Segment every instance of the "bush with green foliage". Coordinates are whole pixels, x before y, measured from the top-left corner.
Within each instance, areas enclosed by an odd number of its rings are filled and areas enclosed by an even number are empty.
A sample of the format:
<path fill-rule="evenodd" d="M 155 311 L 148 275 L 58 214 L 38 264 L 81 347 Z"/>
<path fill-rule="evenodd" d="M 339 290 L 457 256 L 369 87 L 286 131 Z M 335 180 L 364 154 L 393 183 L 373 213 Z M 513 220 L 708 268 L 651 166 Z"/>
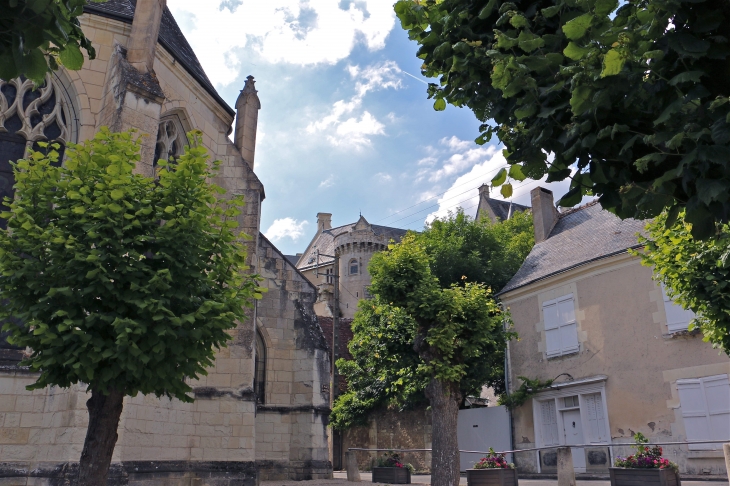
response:
<path fill-rule="evenodd" d="M 692 237 L 692 226 L 679 220 L 672 225 L 667 215 L 663 214 L 647 225 L 648 236 L 638 238 L 645 246 L 643 250 L 637 253 L 641 258 L 643 264 L 653 268 L 656 279 L 663 284 L 668 295 L 679 305 L 694 312 L 696 316 L 690 328 L 697 326 L 702 332 L 706 340 L 730 356 L 730 225 L 719 226 L 714 238 L 702 242 Z"/>
<path fill-rule="evenodd" d="M 471 109 L 482 123 L 476 143 L 485 144 L 495 132 L 506 147 L 504 152 L 510 167 L 499 172 L 492 181 L 507 198 L 513 193 L 509 180 L 540 179 L 547 174 L 547 182 L 571 179 L 570 191 L 560 199 L 565 208 L 577 204 L 584 195 L 599 195 L 602 206 L 623 218 L 650 219 L 668 208 L 673 219 L 682 208 L 695 237 L 706 238 L 714 234 L 714 222 L 727 223 L 730 210 L 730 44 L 726 30 L 730 19 L 730 2 L 723 0 L 457 0 L 399 0 L 394 7 L 402 26 L 420 46 L 417 55 L 423 61 L 422 74 L 440 79 L 427 88 L 436 110 L 444 110 L 447 103 Z"/>
<path fill-rule="evenodd" d="M 14 164 L 15 198 L 4 202 L 11 209 L 0 216 L 8 220 L 8 230 L 0 230 L 0 297 L 7 303 L 0 308 L 0 317 L 17 319 L 21 326 L 8 322 L 3 329 L 11 332 L 8 342 L 31 350 L 22 364 L 40 374 L 29 389 L 39 389 L 52 385 L 67 387 L 81 382 L 91 391 L 89 427 L 81 459 L 79 484 L 104 484 L 115 441 L 124 395 L 153 394 L 191 402 L 189 380 L 204 374 L 212 366 L 216 349 L 225 346 L 231 329 L 245 319 L 245 311 L 260 294 L 256 275 L 246 274 L 246 252 L 236 225 L 244 203 L 242 197 L 223 198 L 224 190 L 208 181 L 215 179 L 221 163 L 210 161 L 198 131 L 189 137 L 190 147 L 173 163 L 164 162 L 155 179 L 134 172 L 140 157 L 140 141 L 129 132 L 112 134 L 105 127 L 93 138 L 80 145 L 68 144 L 64 165 L 60 167 L 56 149 L 46 155 L 36 152 Z"/>
<path fill-rule="evenodd" d="M 80 49 L 86 50 L 90 60 L 95 58 L 95 52 L 90 40 L 86 38 L 81 29 L 78 18 L 82 13 L 87 0 L 7 0 L 0 9 L 0 78 L 8 80 L 22 75 L 32 80 L 37 84 L 41 84 L 47 72 L 57 69 L 60 64 L 71 70 L 80 70 L 85 60 Z M 106 0 L 91 0 L 97 2 Z"/>

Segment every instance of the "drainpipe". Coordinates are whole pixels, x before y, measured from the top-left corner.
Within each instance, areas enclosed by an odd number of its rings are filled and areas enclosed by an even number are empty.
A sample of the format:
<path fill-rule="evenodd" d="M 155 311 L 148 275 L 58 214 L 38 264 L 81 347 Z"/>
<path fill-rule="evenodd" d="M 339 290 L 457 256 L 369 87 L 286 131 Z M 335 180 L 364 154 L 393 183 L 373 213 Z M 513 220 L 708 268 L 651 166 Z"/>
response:
<path fill-rule="evenodd" d="M 509 341 L 506 342 L 504 371 L 505 375 L 505 393 L 509 395 L 510 391 L 510 383 L 509 366 L 510 362 Z M 510 435 L 510 450 L 514 450 L 514 432 L 513 425 L 512 412 L 508 407 L 508 416 Z M 499 302 L 503 312 L 506 314 L 507 310 L 503 302 Z M 506 333 L 507 330 L 507 321 L 506 317 L 503 321 L 503 328 Z"/>

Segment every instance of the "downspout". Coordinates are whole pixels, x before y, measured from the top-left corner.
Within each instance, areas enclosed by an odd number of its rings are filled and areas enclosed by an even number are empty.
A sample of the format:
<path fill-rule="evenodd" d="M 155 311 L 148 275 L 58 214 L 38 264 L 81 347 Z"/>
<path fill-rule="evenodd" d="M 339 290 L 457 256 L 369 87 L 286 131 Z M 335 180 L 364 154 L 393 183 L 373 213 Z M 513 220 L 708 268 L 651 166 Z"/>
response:
<path fill-rule="evenodd" d="M 509 341 L 506 342 L 504 370 L 505 376 L 505 392 L 508 396 L 510 392 L 510 381 L 509 366 L 510 360 Z M 512 412 L 508 407 L 508 419 L 510 434 L 510 450 L 514 450 L 514 432 L 513 425 Z M 503 320 L 503 330 L 507 333 L 507 322 L 506 315 L 507 309 L 503 302 L 499 302 L 505 317 Z"/>

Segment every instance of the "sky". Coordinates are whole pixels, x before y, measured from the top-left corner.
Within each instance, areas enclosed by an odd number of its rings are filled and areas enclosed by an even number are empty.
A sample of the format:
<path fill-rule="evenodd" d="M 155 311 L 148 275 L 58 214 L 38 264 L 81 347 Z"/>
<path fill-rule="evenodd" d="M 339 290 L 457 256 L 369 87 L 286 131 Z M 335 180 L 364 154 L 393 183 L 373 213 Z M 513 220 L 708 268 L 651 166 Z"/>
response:
<path fill-rule="evenodd" d="M 402 29 L 392 9 L 392 0 L 213 0 L 168 0 L 168 5 L 216 89 L 232 107 L 248 75 L 253 75 L 261 102 L 254 170 L 264 185 L 266 198 L 262 204 L 261 229 L 285 255 L 303 251 L 316 232 L 316 213 L 332 213 L 333 227 L 355 222 L 361 213 L 370 223 L 417 230 L 435 217 L 442 217 L 460 207 L 473 216 L 478 202 L 478 186 L 489 182 L 506 163 L 495 140 L 480 147 L 475 142 L 480 124 L 470 110 L 451 106 L 438 113 L 425 93 L 429 80 L 420 74 L 421 61 L 416 57 L 417 46 Z M 529 191 L 539 185 L 552 189 L 558 199 L 567 189 L 567 182 L 548 184 L 528 180 L 515 186 L 513 202 L 529 205 Z M 501 198 L 496 189 L 492 191 L 493 197 Z"/>

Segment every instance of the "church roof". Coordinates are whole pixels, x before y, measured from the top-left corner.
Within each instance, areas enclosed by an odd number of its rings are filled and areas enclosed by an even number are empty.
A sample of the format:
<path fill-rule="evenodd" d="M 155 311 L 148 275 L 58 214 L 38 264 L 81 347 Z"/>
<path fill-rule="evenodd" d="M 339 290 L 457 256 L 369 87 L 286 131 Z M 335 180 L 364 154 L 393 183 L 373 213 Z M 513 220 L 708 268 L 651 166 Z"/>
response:
<path fill-rule="evenodd" d="M 235 116 L 235 112 L 220 96 L 205 73 L 199 61 L 168 8 L 166 6 L 162 17 L 158 41 L 185 69 L 231 116 Z M 132 23 L 137 0 L 108 0 L 102 3 L 90 3 L 84 6 L 85 12 L 121 21 L 127 23 Z"/>
<path fill-rule="evenodd" d="M 306 270 L 313 267 L 317 264 L 316 256 L 318 249 L 320 254 L 319 265 L 330 263 L 334 260 L 320 255 L 333 255 L 335 250 L 334 243 L 335 237 L 342 233 L 350 232 L 357 229 L 363 229 L 363 222 L 368 225 L 376 236 L 381 236 L 398 241 L 406 234 L 408 230 L 370 224 L 361 217 L 357 222 L 324 230 L 310 243 L 307 249 L 302 255 L 297 263 L 298 270 Z"/>
<path fill-rule="evenodd" d="M 637 248 L 641 246 L 638 242 L 637 234 L 642 233 L 647 222 L 628 218 L 623 220 L 602 208 L 597 200 L 583 206 L 560 214 L 558 220 L 547 239 L 535 245 L 518 271 L 498 295 L 502 294 L 600 259 L 627 252 L 631 248 Z"/>
<path fill-rule="evenodd" d="M 503 221 L 509 219 L 510 214 L 518 211 L 522 212 L 530 210 L 531 207 L 507 201 L 490 198 L 485 201 L 489 206 L 495 216 Z M 482 201 L 480 201 L 480 210 Z"/>

